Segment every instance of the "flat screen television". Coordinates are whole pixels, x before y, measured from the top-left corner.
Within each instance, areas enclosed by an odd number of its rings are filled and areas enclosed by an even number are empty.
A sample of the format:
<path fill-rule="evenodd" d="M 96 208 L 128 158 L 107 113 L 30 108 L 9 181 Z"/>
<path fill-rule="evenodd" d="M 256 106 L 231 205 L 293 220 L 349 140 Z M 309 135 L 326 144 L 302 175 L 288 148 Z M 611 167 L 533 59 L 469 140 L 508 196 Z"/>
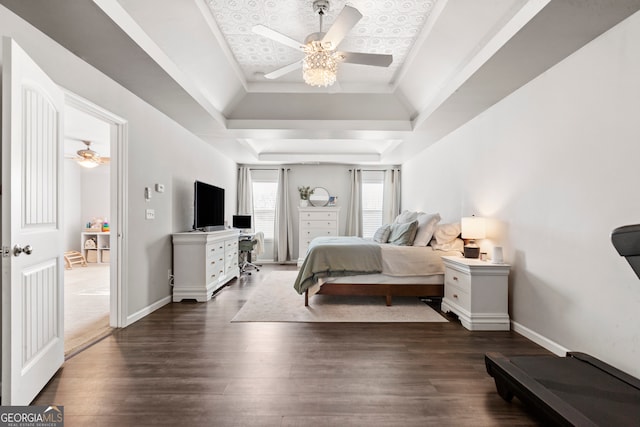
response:
<path fill-rule="evenodd" d="M 232 224 L 233 228 L 235 228 L 245 230 L 250 230 L 252 227 L 251 215 L 233 215 L 232 220 Z"/>
<path fill-rule="evenodd" d="M 196 180 L 194 184 L 194 229 L 201 229 L 205 231 L 215 230 L 224 228 L 225 198 L 225 193 L 224 189 Z"/>

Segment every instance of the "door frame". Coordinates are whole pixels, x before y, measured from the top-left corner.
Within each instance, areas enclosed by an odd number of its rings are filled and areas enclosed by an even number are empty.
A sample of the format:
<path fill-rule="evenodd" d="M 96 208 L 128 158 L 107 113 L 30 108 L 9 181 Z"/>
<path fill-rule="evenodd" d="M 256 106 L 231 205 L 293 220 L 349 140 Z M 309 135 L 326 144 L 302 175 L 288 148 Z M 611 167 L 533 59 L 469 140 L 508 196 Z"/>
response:
<path fill-rule="evenodd" d="M 110 166 L 110 229 L 111 233 L 110 252 L 110 326 L 118 328 L 127 327 L 127 273 L 128 269 L 127 256 L 127 226 L 126 209 L 128 181 L 126 147 L 128 140 L 128 122 L 124 119 L 85 99 L 63 88 L 65 99 L 65 104 L 83 112 L 109 124 L 110 128 L 110 153 L 111 159 Z"/>

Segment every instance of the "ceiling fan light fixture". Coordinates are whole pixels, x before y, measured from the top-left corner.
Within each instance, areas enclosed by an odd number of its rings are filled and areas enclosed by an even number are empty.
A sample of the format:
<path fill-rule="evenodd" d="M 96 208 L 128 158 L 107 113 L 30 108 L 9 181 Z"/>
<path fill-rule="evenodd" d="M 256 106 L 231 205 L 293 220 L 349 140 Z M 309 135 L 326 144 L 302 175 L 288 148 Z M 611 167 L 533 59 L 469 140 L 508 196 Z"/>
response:
<path fill-rule="evenodd" d="M 94 168 L 98 166 L 99 166 L 99 162 L 92 158 L 82 158 L 77 161 L 80 166 L 87 168 Z"/>
<path fill-rule="evenodd" d="M 303 76 L 305 83 L 312 86 L 321 87 L 327 87 L 332 85 L 336 82 L 338 57 L 337 52 L 330 50 L 325 50 L 320 47 L 314 46 L 314 43 L 310 43 L 305 50 L 306 54 L 303 60 Z"/>

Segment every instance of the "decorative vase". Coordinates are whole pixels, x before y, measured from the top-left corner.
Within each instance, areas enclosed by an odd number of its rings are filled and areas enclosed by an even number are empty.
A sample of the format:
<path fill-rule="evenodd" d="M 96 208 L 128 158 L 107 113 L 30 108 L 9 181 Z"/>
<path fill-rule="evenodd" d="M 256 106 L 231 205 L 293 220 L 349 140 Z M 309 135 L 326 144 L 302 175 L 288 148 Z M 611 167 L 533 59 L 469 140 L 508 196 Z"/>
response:
<path fill-rule="evenodd" d="M 308 207 L 309 201 L 305 199 L 301 199 L 300 202 L 300 207 Z"/>

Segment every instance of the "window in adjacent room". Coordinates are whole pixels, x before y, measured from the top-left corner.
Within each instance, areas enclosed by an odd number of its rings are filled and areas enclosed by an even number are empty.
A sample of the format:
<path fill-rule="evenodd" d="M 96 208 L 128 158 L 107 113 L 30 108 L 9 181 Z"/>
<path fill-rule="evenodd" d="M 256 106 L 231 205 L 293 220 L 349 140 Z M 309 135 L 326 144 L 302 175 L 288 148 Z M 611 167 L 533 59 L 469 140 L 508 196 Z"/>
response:
<path fill-rule="evenodd" d="M 263 231 L 265 241 L 273 240 L 277 190 L 278 178 L 278 170 L 252 170 L 251 173 L 253 198 L 254 216 L 254 231 Z"/>
<path fill-rule="evenodd" d="M 376 230 L 382 225 L 383 217 L 383 198 L 384 176 L 384 171 L 362 171 L 362 198 L 363 238 L 372 238 Z"/>

